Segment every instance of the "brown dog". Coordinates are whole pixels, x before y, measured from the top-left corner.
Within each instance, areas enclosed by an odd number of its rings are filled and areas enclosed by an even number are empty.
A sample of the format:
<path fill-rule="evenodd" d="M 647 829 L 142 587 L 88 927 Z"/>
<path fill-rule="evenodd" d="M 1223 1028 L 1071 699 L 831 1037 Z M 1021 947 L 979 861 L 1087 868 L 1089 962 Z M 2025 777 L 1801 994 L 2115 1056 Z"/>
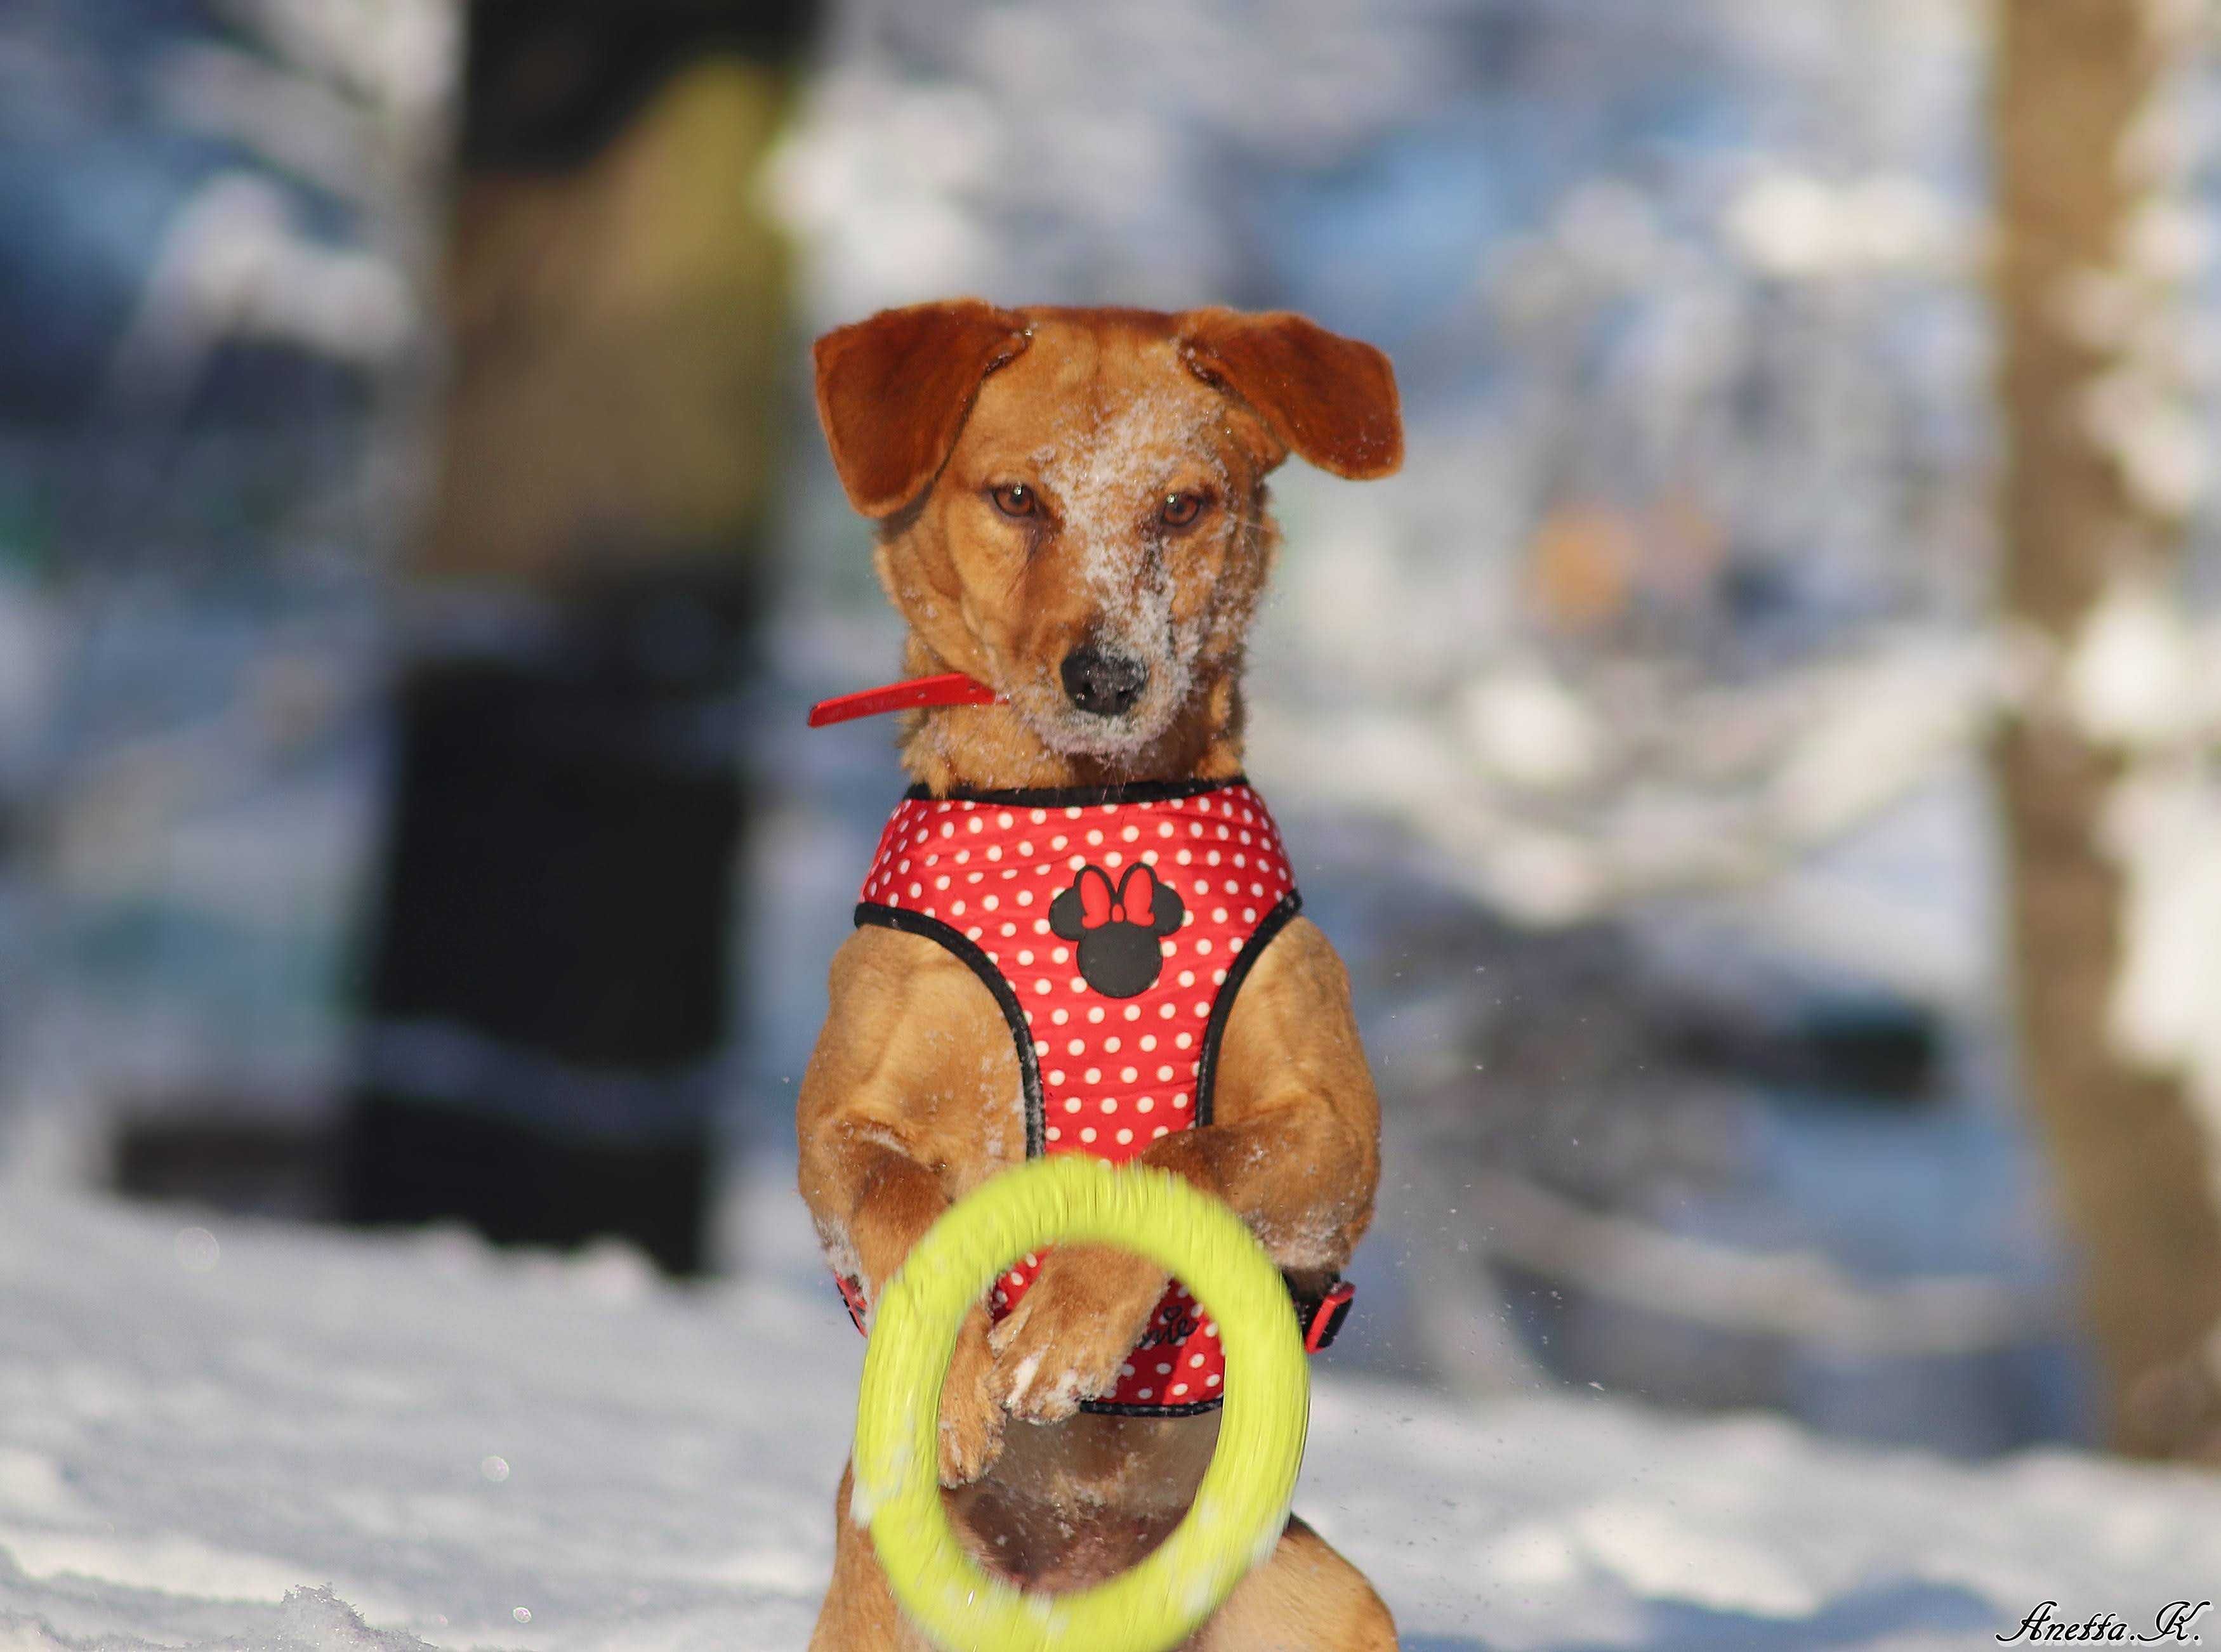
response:
<path fill-rule="evenodd" d="M 1341 477 L 1370 479 L 1398 467 L 1402 441 L 1395 381 L 1384 356 L 1291 315 L 997 308 L 967 300 L 885 312 L 816 344 L 818 408 L 845 491 L 878 526 L 877 571 L 910 627 L 904 664 L 911 675 L 965 671 L 1004 699 L 917 714 L 901 746 L 916 787 L 875 862 L 858 929 L 832 964 L 829 1013 L 799 1096 L 800 1184 L 832 1264 L 867 1304 L 938 1216 L 1001 1169 L 1032 1153 L 1077 1146 L 1177 1172 L 1237 1210 L 1302 1294 L 1336 1274 L 1370 1220 L 1378 1176 L 1378 1110 L 1338 957 L 1286 895 L 1259 917 L 1286 870 L 1267 816 L 1240 782 L 1243 644 L 1277 545 L 1263 478 L 1292 452 Z M 980 1564 L 1030 1588 L 1084 1587 L 1131 1566 L 1170 1531 L 1192 1499 L 1217 1433 L 1210 1404 L 1110 1404 L 1112 1393 L 1162 1402 L 1137 1347 L 1173 1336 L 1165 1273 L 1126 1253 L 1067 1246 L 973 1311 L 962 1330 L 942 1400 L 941 1475 L 958 1530 Z M 1294 1518 L 1277 1549 L 1187 1645 L 1216 1652 L 1393 1652 L 1392 1619 L 1362 1575 Z M 998 927 L 1002 947 L 946 892 L 934 915 L 901 909 L 935 899 L 908 855 L 954 870 L 966 851 L 928 839 L 954 825 L 1004 829 L 1014 852 L 1105 800 L 1131 801 L 1166 856 L 1100 849 L 1069 891 Z M 810 1646 L 818 1652 L 928 1647 L 894 1601 L 867 1536 L 850 1524 L 844 1475 L 833 1580 Z M 1107 1050 L 1132 1037 L 1123 1075 L 1151 1094 L 1104 1094 L 1101 1143 L 1078 1094 L 1044 1109 L 1063 1073 L 1047 1024 L 1072 1004 Z M 1195 967 L 1226 963 L 1198 1052 L 1174 976 L 1183 944 Z M 1254 835 L 1254 883 L 1190 876 L 1212 868 Z M 1019 876 L 982 863 L 963 877 Z"/>

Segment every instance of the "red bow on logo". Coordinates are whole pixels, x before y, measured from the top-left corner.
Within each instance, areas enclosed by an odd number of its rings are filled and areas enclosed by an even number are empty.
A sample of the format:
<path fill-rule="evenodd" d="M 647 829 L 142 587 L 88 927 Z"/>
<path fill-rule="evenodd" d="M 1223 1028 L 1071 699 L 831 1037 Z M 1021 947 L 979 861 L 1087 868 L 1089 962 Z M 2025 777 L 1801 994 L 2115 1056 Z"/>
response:
<path fill-rule="evenodd" d="M 1129 867 L 1114 891 L 1106 872 L 1092 865 L 1082 870 L 1076 882 L 1082 907 L 1082 925 L 1088 929 L 1098 929 L 1108 924 L 1129 922 L 1154 927 L 1158 884 L 1150 868 L 1143 863 Z"/>

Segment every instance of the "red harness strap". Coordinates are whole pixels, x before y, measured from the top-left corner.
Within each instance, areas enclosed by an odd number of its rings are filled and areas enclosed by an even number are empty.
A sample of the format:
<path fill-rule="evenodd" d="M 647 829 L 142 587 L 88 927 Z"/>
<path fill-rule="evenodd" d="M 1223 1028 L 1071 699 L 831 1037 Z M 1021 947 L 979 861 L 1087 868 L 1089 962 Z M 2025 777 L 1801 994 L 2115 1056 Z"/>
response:
<path fill-rule="evenodd" d="M 1334 1343 L 1348 1317 L 1354 1294 L 1354 1286 L 1346 1280 L 1336 1279 L 1327 1291 L 1306 1313 L 1306 1304 L 1301 1297 L 1297 1297 L 1297 1311 L 1304 1326 L 1305 1351 L 1317 1354 Z"/>

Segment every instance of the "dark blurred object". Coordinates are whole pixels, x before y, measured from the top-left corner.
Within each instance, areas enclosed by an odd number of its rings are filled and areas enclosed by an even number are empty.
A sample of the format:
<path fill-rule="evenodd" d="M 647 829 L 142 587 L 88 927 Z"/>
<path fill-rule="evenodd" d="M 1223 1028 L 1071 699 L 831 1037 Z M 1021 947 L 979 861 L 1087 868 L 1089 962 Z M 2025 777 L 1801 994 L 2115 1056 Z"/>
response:
<path fill-rule="evenodd" d="M 619 1236 L 637 1245 L 666 1271 L 681 1276 L 701 1271 L 703 1235 L 709 1212 L 710 1146 L 695 1132 L 663 1139 L 600 1141 L 478 1115 L 443 1104 L 414 1102 L 382 1094 L 356 1113 L 351 1144 L 353 1184 L 347 1190 L 358 1221 L 413 1224 L 460 1216 L 496 1244 L 569 1247 L 597 1235 Z"/>
<path fill-rule="evenodd" d="M 808 43 L 815 6 L 788 0 L 475 0 L 471 9 L 460 135 L 460 165 L 466 170 L 565 170 L 593 157 L 673 73 L 712 54 L 737 56 L 774 65 L 791 63 Z"/>
<path fill-rule="evenodd" d="M 241 1116 L 231 1096 L 166 1097 L 160 1112 L 135 1115 L 128 1107 L 110 1144 L 109 1184 L 126 1197 L 197 1204 L 231 1213 L 295 1220 L 328 1220 L 338 1201 L 333 1176 L 336 1144 L 327 1117 L 312 1105 L 299 1105 L 283 1115 Z"/>
<path fill-rule="evenodd" d="M 737 696 L 752 673 L 784 334 L 785 258 L 755 187 L 812 10 L 805 4 L 501 3 L 471 9 L 461 158 L 446 273 L 454 365 L 432 518 L 409 569 L 397 771 L 344 1182 L 346 1214 L 364 1224 L 463 1218 L 497 1241 L 570 1245 L 604 1234 L 632 1239 L 674 1275 L 702 1269 L 733 972 L 734 877 L 748 814 Z"/>
<path fill-rule="evenodd" d="M 610 595 L 571 614 L 580 632 L 560 639 L 542 664 L 447 658 L 416 664 L 399 688 L 401 737 L 383 905 L 343 1195 L 353 1219 L 382 1224 L 466 1217 L 497 1241 L 564 1244 L 603 1232 L 630 1237 L 673 1274 L 699 1269 L 731 976 L 732 868 L 745 813 L 733 694 L 756 605 L 738 584 L 717 591 L 699 577 L 671 589 Z"/>
<path fill-rule="evenodd" d="M 1692 1013 L 1667 1035 L 1674 1054 L 1694 1069 L 1742 1079 L 1780 1091 L 1811 1093 L 1852 1105 L 1911 1106 L 1934 1101 L 1942 1031 L 1936 1013 L 1901 998 L 1853 990 L 1830 996 L 1813 994 L 1767 1017 L 1768 1005 L 1692 1007 Z"/>

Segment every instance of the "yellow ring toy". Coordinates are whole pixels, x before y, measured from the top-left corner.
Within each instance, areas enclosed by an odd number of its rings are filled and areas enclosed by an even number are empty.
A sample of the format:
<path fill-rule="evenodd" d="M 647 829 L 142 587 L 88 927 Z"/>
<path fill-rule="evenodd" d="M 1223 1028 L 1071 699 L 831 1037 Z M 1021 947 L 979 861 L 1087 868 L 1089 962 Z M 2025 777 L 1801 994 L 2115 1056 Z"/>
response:
<path fill-rule="evenodd" d="M 851 1517 L 868 1528 L 896 1595 L 914 1620 L 951 1652 L 1167 1652 L 1211 1614 L 1248 1571 L 1271 1555 L 1284 1528 L 1308 1430 L 1309 1373 L 1284 1279 L 1236 1214 L 1170 1172 L 1110 1164 L 1077 1152 L 1036 1160 L 997 1176 L 942 1216 L 888 1284 L 878 1305 L 860 1382 Z M 1219 1439 L 1192 1508 L 1169 1537 L 1133 1569 L 1092 1588 L 1055 1594 L 1023 1591 L 986 1574 L 963 1552 L 943 1506 L 937 1481 L 940 1398 L 962 1318 L 1010 1259 L 1056 1243 L 1103 1244 L 1146 1256 L 1178 1276 L 1218 1324 L 1227 1369 Z"/>

